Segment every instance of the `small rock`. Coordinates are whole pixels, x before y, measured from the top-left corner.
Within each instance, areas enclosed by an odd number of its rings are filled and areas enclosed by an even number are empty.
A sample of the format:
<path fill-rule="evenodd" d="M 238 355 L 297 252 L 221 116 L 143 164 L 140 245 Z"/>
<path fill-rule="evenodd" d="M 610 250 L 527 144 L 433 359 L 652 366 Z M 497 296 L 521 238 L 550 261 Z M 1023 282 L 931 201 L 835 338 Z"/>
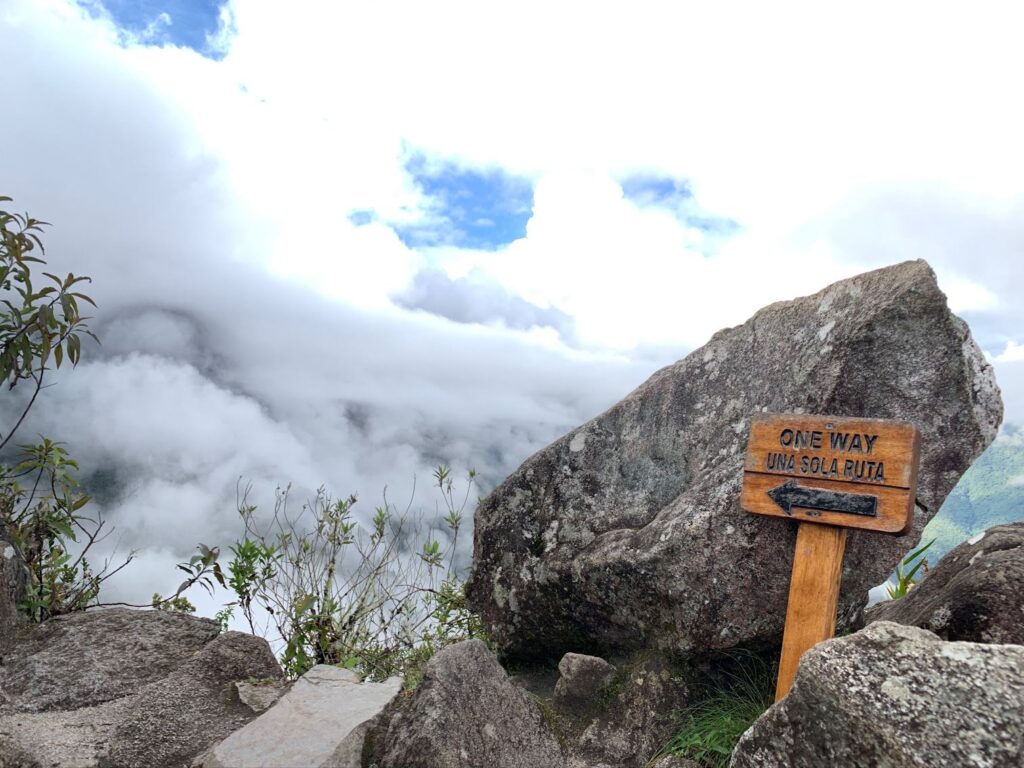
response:
<path fill-rule="evenodd" d="M 615 677 L 616 668 L 606 661 L 598 657 L 572 653 L 566 653 L 558 664 L 560 676 L 554 688 L 553 703 L 560 710 L 570 715 L 578 715 L 592 710 L 599 705 L 602 691 Z"/>
<path fill-rule="evenodd" d="M 672 736 L 676 726 L 676 713 L 687 704 L 690 693 L 687 686 L 669 661 L 660 655 L 645 657 L 619 673 L 624 678 L 616 690 L 605 692 L 611 694 L 603 712 L 584 730 L 573 752 L 574 767 L 606 763 L 621 768 L 642 768 Z"/>
<path fill-rule="evenodd" d="M 232 684 L 234 689 L 235 695 L 239 701 L 249 707 L 254 713 L 262 713 L 268 709 L 287 691 L 289 686 L 283 680 L 271 678 L 262 680 L 250 679 L 236 682 Z"/>

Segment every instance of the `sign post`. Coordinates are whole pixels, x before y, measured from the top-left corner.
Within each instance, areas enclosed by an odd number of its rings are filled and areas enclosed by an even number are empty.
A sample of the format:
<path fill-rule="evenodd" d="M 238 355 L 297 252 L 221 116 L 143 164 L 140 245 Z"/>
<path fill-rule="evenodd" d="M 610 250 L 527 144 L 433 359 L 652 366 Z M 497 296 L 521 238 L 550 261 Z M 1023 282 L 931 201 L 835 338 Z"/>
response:
<path fill-rule="evenodd" d="M 852 528 L 902 536 L 912 525 L 920 447 L 919 433 L 912 424 L 896 421 L 825 416 L 782 414 L 758 416 L 752 422 L 744 469 L 741 505 L 747 512 L 796 520 L 798 527 L 775 701 L 789 693 L 802 653 L 817 643 L 833 636 L 847 531 Z"/>

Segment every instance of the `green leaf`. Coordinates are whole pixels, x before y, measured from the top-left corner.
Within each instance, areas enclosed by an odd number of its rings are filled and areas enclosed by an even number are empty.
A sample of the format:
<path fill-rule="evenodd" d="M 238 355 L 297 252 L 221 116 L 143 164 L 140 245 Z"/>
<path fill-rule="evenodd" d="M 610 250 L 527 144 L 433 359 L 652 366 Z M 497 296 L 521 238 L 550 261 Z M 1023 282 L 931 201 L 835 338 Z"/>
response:
<path fill-rule="evenodd" d="M 51 524 L 51 528 L 62 536 L 73 541 L 77 540 L 73 529 L 67 521 L 61 520 L 54 520 Z"/>
<path fill-rule="evenodd" d="M 931 541 L 905 557 L 903 562 L 908 562 L 914 560 L 926 551 L 935 543 L 935 539 L 932 539 Z"/>
<path fill-rule="evenodd" d="M 312 606 L 315 600 L 315 595 L 310 594 L 306 594 L 296 601 L 295 606 L 295 615 L 298 617 L 306 613 Z"/>
<path fill-rule="evenodd" d="M 914 577 L 917 573 L 920 568 L 928 561 L 922 560 L 917 563 L 914 566 L 903 578 L 906 582 L 914 583 Z"/>

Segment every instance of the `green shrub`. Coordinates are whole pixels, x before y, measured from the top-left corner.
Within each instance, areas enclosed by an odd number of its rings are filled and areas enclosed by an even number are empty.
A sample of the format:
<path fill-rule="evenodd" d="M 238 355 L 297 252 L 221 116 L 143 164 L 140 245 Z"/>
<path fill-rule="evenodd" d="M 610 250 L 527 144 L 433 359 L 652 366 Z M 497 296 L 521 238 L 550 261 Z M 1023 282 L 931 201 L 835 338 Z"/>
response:
<path fill-rule="evenodd" d="M 167 599 L 163 599 L 158 593 L 154 593 L 151 604 L 152 607 L 159 611 L 191 614 L 195 614 L 195 606 L 187 598 L 182 595 L 177 595 Z"/>
<path fill-rule="evenodd" d="M 411 514 L 412 502 L 401 513 L 386 499 L 375 511 L 369 530 L 364 530 L 352 516 L 356 497 L 334 500 L 323 488 L 294 515 L 289 511 L 290 488 L 278 489 L 271 519 L 261 526 L 256 515 L 257 507 L 248 502 L 248 489 L 239 493 L 238 509 L 246 534 L 229 548 L 233 556 L 227 567 L 227 576 L 214 574 L 236 597 L 224 610 L 240 609 L 253 633 L 278 637 L 283 645 L 280 662 L 289 676 L 299 676 L 316 664 L 334 664 L 356 669 L 371 680 L 403 673 L 408 687 L 417 684 L 422 664 L 446 644 L 484 635 L 479 620 L 468 610 L 462 585 L 454 569 L 455 548 L 476 473 L 470 472 L 465 493 L 458 496 L 448 467 L 440 466 L 433 475 L 443 506 L 444 533 L 424 528 L 425 520 Z M 218 616 L 225 623 L 229 614 L 222 611 Z"/>

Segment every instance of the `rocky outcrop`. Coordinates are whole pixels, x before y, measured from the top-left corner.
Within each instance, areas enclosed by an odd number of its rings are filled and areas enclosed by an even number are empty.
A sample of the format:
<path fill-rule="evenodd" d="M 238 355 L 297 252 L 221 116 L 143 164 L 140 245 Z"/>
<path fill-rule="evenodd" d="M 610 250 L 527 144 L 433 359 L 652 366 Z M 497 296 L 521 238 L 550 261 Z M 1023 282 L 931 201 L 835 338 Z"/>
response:
<path fill-rule="evenodd" d="M 20 643 L 0 668 L 0 768 L 58 765 L 113 768 L 144 765 L 150 768 L 179 768 L 204 749 L 221 740 L 257 715 L 232 692 L 232 682 L 252 678 L 281 679 L 280 669 L 265 639 L 235 632 L 220 634 L 217 623 L 180 614 L 115 609 L 59 616 L 23 633 Z"/>
<path fill-rule="evenodd" d="M 99 704 L 137 692 L 141 687 L 164 677 L 219 635 L 220 629 L 214 621 L 171 612 L 112 609 L 60 616 L 32 628 L 0 670 L 0 687 L 8 705 L 20 711 L 70 710 Z"/>
<path fill-rule="evenodd" d="M 797 412 L 897 419 L 914 422 L 922 433 L 922 457 L 918 496 L 924 505 L 909 536 L 899 538 L 854 531 L 847 542 L 840 610 L 846 616 L 864 604 L 869 588 L 884 579 L 973 460 L 995 436 L 1003 411 L 992 372 L 963 322 L 950 313 L 929 265 L 919 260 L 868 273 L 834 284 L 815 295 L 766 307 L 741 326 L 722 331 L 683 360 L 660 371 L 614 407 L 530 458 L 478 506 L 475 519 L 474 564 L 467 592 L 502 654 L 513 657 L 560 657 L 566 650 L 612 656 L 646 648 L 700 651 L 778 639 L 783 625 L 796 526 L 742 512 L 738 502 L 744 450 L 753 413 Z"/>
<path fill-rule="evenodd" d="M 562 768 L 565 764 L 561 748 L 538 707 L 528 694 L 513 684 L 486 646 L 478 640 L 468 640 L 444 648 L 425 665 L 422 680 L 412 695 L 396 699 L 380 716 L 377 725 L 371 729 L 364 746 L 364 764 L 386 768 Z"/>
<path fill-rule="evenodd" d="M 744 734 L 733 753 L 731 768 L 819 768 L 823 766 L 898 766 L 902 768 L 946 768 L 950 766 L 976 766 L 980 768 L 1007 768 L 1024 765 L 1024 646 L 944 642 L 927 630 L 879 621 L 856 634 L 821 643 L 803 656 L 795 682 L 787 697 L 771 708 Z"/>
<path fill-rule="evenodd" d="M 928 629 L 944 639 L 991 643 L 1024 644 L 1024 523 L 1014 523 L 994 527 L 954 548 L 904 598 L 875 605 L 866 611 L 866 622 L 885 620 Z"/>
<path fill-rule="evenodd" d="M 267 712 L 232 734 L 194 762 L 195 768 L 274 768 L 280 766 L 302 766 L 306 768 L 360 768 L 363 740 L 367 729 L 359 727 L 376 716 L 401 688 L 401 678 L 393 678 L 383 683 L 361 683 L 356 673 L 327 665 L 318 665 L 306 673 Z"/>

